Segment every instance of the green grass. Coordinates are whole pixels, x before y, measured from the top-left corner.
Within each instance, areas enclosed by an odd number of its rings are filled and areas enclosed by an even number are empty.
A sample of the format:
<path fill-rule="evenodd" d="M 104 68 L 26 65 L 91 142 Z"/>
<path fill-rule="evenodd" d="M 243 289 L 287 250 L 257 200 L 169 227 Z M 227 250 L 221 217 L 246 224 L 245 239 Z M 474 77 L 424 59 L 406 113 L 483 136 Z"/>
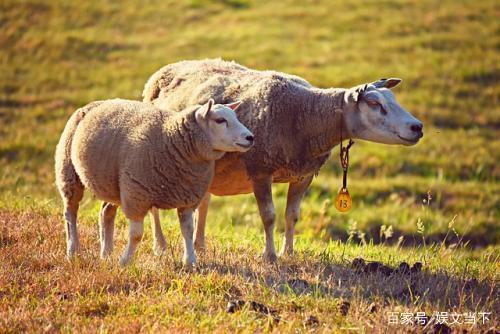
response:
<path fill-rule="evenodd" d="M 0 241 L 0 331 L 90 331 L 101 326 L 104 331 L 126 330 L 151 331 L 159 330 L 278 331 L 307 331 L 302 322 L 312 313 L 321 320 L 318 330 L 342 332 L 341 327 L 357 327 L 363 332 L 399 330 L 387 325 L 387 311 L 498 311 L 498 267 L 500 204 L 500 88 L 499 84 L 500 6 L 497 1 L 307 1 L 257 1 L 233 0 L 84 2 L 68 1 L 3 1 L 0 6 Z M 400 103 L 425 123 L 425 136 L 416 147 L 386 146 L 358 141 L 351 151 L 349 186 L 354 209 L 346 215 L 336 212 L 332 203 L 341 182 L 337 148 L 316 179 L 303 203 L 301 220 L 297 228 L 297 259 L 282 259 L 277 266 L 263 264 L 258 256 L 263 246 L 263 233 L 254 198 L 249 195 L 213 199 L 208 223 L 209 251 L 193 273 L 179 269 L 180 235 L 174 212 L 163 213 L 163 222 L 172 243 L 172 254 L 156 260 L 143 244 L 133 267 L 119 269 L 115 261 L 102 263 L 97 257 L 97 202 L 89 194 L 82 204 L 80 225 L 86 253 L 74 264 L 65 263 L 60 202 L 54 185 L 53 156 L 58 137 L 72 111 L 90 101 L 115 97 L 140 99 L 144 83 L 157 68 L 178 60 L 223 57 L 257 69 L 273 69 L 296 74 L 321 87 L 347 87 L 389 76 L 403 77 L 404 83 L 394 91 Z M 402 295 L 401 277 L 386 279 L 376 275 L 356 275 L 348 263 L 357 256 L 395 266 L 402 261 L 422 261 L 426 272 L 417 281 L 416 296 Z M 226 301 L 236 298 L 255 300 L 278 309 L 283 320 L 276 327 L 249 309 L 231 315 L 225 312 Z M 310 286 L 305 294 L 282 293 L 280 286 L 291 278 L 303 278 Z M 273 190 L 278 214 L 277 229 L 281 234 L 287 187 L 279 185 Z M 117 222 L 116 254 L 124 247 L 126 223 L 121 214 Z M 338 314 L 337 304 L 348 299 L 352 306 L 346 318 Z M 473 278 L 481 283 L 472 291 L 458 289 Z M 373 301 L 380 307 L 373 315 L 363 311 Z M 447 293 L 439 294 L 437 281 L 448 285 Z M 394 233 L 380 238 L 382 225 Z M 145 244 L 152 238 L 147 230 Z"/>

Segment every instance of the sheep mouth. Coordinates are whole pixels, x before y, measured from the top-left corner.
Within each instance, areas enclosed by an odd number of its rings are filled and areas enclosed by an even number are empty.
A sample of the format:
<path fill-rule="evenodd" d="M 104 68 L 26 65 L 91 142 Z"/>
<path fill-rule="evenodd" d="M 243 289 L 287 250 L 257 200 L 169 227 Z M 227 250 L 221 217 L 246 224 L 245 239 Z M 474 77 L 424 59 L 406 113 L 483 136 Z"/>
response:
<path fill-rule="evenodd" d="M 398 134 L 398 137 L 404 141 L 410 143 L 415 144 L 420 140 L 421 136 L 409 139 L 410 138 L 407 138 L 403 137 Z"/>
<path fill-rule="evenodd" d="M 248 149 L 254 144 L 248 144 L 236 143 L 236 145 L 246 149 Z"/>

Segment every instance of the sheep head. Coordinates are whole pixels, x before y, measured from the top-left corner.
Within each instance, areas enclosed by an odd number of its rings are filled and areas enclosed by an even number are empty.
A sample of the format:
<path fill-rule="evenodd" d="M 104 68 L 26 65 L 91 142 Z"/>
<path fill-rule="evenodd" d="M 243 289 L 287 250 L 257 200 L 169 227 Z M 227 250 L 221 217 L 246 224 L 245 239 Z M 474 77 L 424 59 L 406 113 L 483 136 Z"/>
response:
<path fill-rule="evenodd" d="M 377 81 L 360 85 L 347 90 L 345 94 L 345 101 L 344 116 L 347 127 L 352 137 L 365 140 L 387 144 L 415 145 L 423 135 L 422 130 L 423 126 L 421 122 L 403 108 L 397 101 L 394 95 L 390 89 L 398 85 L 403 80 L 396 78 L 391 78 L 387 79 L 381 79 Z"/>
<path fill-rule="evenodd" d="M 203 105 L 195 111 L 196 121 L 200 126 L 209 140 L 214 150 L 225 152 L 245 152 L 253 146 L 254 135 L 238 120 L 235 111 L 241 103 L 241 101 L 235 102 L 228 104 L 214 104 L 214 100 L 210 99 L 207 104 Z"/>

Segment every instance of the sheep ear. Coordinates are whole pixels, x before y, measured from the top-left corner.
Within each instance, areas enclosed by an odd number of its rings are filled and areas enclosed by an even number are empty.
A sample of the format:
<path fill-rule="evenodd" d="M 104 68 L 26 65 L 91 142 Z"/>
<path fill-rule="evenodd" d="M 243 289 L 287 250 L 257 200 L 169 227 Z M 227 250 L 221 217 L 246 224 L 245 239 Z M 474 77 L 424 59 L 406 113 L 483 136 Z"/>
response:
<path fill-rule="evenodd" d="M 352 100 L 355 102 L 358 102 L 361 96 L 361 93 L 359 91 L 355 90 L 355 91 L 351 93 Z"/>
<path fill-rule="evenodd" d="M 214 104 L 214 100 L 212 99 L 210 99 L 207 103 L 196 110 L 195 115 L 198 117 L 202 118 L 206 118 L 209 114 Z"/>
<path fill-rule="evenodd" d="M 383 78 L 371 84 L 373 85 L 377 88 L 386 88 L 391 89 L 396 86 L 402 82 L 402 79 L 398 78 L 388 78 L 390 79 Z"/>
<path fill-rule="evenodd" d="M 351 101 L 357 103 L 361 98 L 368 86 L 369 85 L 365 84 L 353 88 L 349 90 L 347 94 L 345 94 L 345 102 L 348 103 Z"/>
<path fill-rule="evenodd" d="M 241 105 L 242 101 L 235 101 L 237 102 L 228 103 L 230 104 L 225 104 L 225 106 L 226 106 L 234 111 Z"/>
<path fill-rule="evenodd" d="M 206 105 L 206 107 L 204 105 L 204 108 L 206 108 L 205 114 L 205 116 L 208 115 L 212 108 L 214 104 L 214 100 L 213 99 L 209 99 L 209 100 Z"/>
<path fill-rule="evenodd" d="M 208 115 L 212 109 L 212 107 L 214 104 L 214 100 L 210 99 L 209 101 L 197 109 L 196 110 L 194 113 L 195 116 L 198 123 L 202 122 L 202 120 L 206 120 L 208 116 Z"/>

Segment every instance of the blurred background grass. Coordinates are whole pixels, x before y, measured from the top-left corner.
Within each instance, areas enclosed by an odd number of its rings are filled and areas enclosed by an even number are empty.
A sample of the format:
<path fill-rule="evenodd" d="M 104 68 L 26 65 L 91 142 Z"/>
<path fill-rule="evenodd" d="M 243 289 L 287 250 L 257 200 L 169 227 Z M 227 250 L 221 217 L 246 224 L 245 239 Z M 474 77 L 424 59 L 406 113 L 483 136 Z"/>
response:
<path fill-rule="evenodd" d="M 244 0 L 142 1 L 21 1 L 3 0 L 0 6 L 0 206 L 7 209 L 33 207 L 59 212 L 60 201 L 54 185 L 53 156 L 56 143 L 68 117 L 77 108 L 93 100 L 120 97 L 140 100 L 143 86 L 150 75 L 163 65 L 185 59 L 220 57 L 257 69 L 272 69 L 300 75 L 318 87 L 347 87 L 389 76 L 401 77 L 405 82 L 395 90 L 398 100 L 425 124 L 425 136 L 416 147 L 387 146 L 358 141 L 351 151 L 350 192 L 354 199 L 353 210 L 347 214 L 337 214 L 332 203 L 341 181 L 337 149 L 316 180 L 303 204 L 298 233 L 328 240 L 354 236 L 359 239 L 379 241 L 381 226 L 393 226 L 392 241 L 403 235 L 406 245 L 421 240 L 417 229 L 431 240 L 441 240 L 451 227 L 474 246 L 497 244 L 499 240 L 500 200 L 500 119 L 499 94 L 500 4 L 496 1 L 416 1 L 248 1 Z M 253 195 L 213 199 L 207 233 L 216 233 L 227 228 L 261 228 Z M 282 185 L 274 189 L 278 212 L 284 213 L 286 187 Z M 96 219 L 97 203 L 89 195 L 84 204 L 84 213 Z M 278 228 L 283 229 L 282 213 L 278 220 Z M 170 220 L 174 220 L 174 213 L 163 213 Z"/>

